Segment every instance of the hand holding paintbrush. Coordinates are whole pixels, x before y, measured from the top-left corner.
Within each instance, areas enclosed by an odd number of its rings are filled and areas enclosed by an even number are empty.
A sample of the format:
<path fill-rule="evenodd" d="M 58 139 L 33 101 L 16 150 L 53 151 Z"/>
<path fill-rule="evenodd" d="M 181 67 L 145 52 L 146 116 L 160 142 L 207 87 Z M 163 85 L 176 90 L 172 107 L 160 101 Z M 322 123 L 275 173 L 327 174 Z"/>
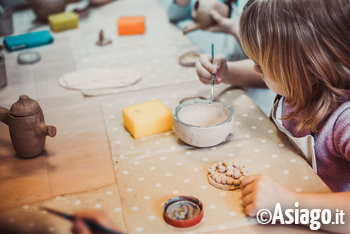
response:
<path fill-rule="evenodd" d="M 122 234 L 122 232 L 116 231 L 117 229 L 113 223 L 103 212 L 99 211 L 82 211 L 78 212 L 73 215 L 62 212 L 48 208 L 42 206 L 42 209 L 47 211 L 50 213 L 58 216 L 73 222 L 72 232 L 79 234 L 91 234 L 95 233 L 110 234 Z"/>
<path fill-rule="evenodd" d="M 196 65 L 196 71 L 199 79 L 202 83 L 211 85 L 214 77 L 214 84 L 219 84 L 224 83 L 232 85 L 236 85 L 235 80 L 231 75 L 228 70 L 228 67 L 226 59 L 223 55 L 218 55 L 214 57 L 213 55 L 207 54 L 201 54 L 199 59 L 197 60 Z"/>

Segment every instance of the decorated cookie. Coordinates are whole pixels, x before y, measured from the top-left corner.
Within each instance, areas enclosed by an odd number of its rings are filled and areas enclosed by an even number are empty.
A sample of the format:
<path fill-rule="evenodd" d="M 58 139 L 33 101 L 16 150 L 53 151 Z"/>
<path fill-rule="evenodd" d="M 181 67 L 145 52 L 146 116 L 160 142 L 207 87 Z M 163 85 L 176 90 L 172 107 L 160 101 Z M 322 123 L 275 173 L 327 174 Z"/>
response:
<path fill-rule="evenodd" d="M 226 161 L 222 162 L 218 162 L 211 165 L 208 169 L 208 180 L 210 184 L 217 188 L 224 190 L 234 190 L 240 188 L 241 180 L 247 175 L 247 171 L 245 167 L 243 166 L 239 166 L 239 165 L 229 161 Z"/>

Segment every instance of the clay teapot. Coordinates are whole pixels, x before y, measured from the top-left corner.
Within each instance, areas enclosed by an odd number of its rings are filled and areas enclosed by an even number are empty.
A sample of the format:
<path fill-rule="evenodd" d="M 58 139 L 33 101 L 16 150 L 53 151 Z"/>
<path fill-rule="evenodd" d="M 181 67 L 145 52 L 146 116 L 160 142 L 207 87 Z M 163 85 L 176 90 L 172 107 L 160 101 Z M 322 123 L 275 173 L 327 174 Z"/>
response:
<path fill-rule="evenodd" d="M 46 136 L 54 137 L 56 134 L 56 128 L 52 126 L 45 125 L 44 120 L 43 112 L 38 103 L 34 100 L 25 95 L 21 95 L 18 101 L 11 106 L 10 110 L 0 106 L 0 121 L 8 125 L 10 133 L 12 144 L 18 156 L 25 158 L 31 158 L 39 155 L 44 149 L 45 142 Z"/>
<path fill-rule="evenodd" d="M 221 16 L 228 17 L 229 15 L 229 7 L 225 4 L 217 0 L 196 0 L 196 1 L 192 9 L 192 16 L 194 23 L 183 33 L 187 33 L 198 29 L 205 29 L 215 24 L 215 22 L 209 13 L 213 10 L 217 11 Z"/>

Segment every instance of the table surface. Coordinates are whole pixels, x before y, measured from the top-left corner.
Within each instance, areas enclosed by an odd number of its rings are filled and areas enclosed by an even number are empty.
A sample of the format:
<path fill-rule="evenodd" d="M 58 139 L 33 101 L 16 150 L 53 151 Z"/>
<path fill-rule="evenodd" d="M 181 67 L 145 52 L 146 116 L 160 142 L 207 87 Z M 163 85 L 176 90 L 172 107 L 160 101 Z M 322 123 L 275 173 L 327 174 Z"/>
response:
<path fill-rule="evenodd" d="M 210 90 L 198 81 L 193 68 L 184 68 L 178 65 L 177 59 L 183 52 L 197 49 L 182 33 L 166 21 L 166 12 L 154 1 L 136 0 L 132 1 L 120 0 L 102 7 L 92 9 L 88 17 L 80 20 L 78 29 L 54 34 L 55 40 L 53 44 L 32 49 L 41 54 L 41 61 L 33 65 L 17 65 L 17 56 L 19 52 L 5 53 L 8 85 L 0 90 L 0 105 L 7 108 L 18 99 L 18 95 L 25 94 L 38 101 L 44 112 L 46 123 L 57 127 L 57 136 L 46 140 L 46 150 L 41 156 L 27 160 L 16 157 L 6 125 L 0 124 L 0 131 L 0 215 L 5 226 L 14 226 L 22 230 L 44 233 L 66 233 L 70 227 L 69 223 L 39 210 L 42 205 L 70 212 L 82 209 L 102 209 L 113 218 L 122 231 L 132 233 L 137 232 L 152 233 L 162 230 L 174 231 L 159 218 L 160 214 L 154 214 L 156 223 L 153 230 L 139 226 L 132 221 L 135 216 L 129 210 L 131 200 L 126 185 L 134 182 L 130 179 L 138 169 L 135 165 L 135 157 L 141 157 L 151 143 L 160 141 L 172 147 L 178 147 L 182 153 L 176 151 L 166 154 L 174 159 L 190 148 L 178 142 L 172 133 L 157 135 L 155 142 L 153 137 L 134 141 L 122 127 L 120 112 L 121 107 L 155 98 L 159 98 L 171 108 L 183 97 L 205 95 Z M 190 151 L 198 158 L 202 153 L 207 160 L 201 161 L 198 171 L 203 171 L 212 160 L 230 159 L 235 155 L 244 163 L 249 163 L 245 157 L 247 146 L 256 141 L 267 141 L 269 146 L 275 146 L 280 154 L 288 154 L 289 160 L 296 161 L 303 168 L 300 180 L 285 179 L 285 183 L 295 189 L 306 191 L 329 191 L 322 181 L 313 173 L 311 168 L 296 154 L 286 140 L 273 129 L 273 134 L 264 132 L 250 139 L 243 126 L 252 127 L 251 123 L 257 121 L 269 131 L 274 126 L 241 90 L 234 90 L 220 100 L 234 106 L 242 99 L 248 99 L 243 103 L 252 103 L 247 106 L 249 113 L 236 106 L 239 116 L 235 123 L 239 133 L 227 143 L 213 148 Z M 114 90 L 115 94 L 95 97 L 84 97 L 79 91 L 67 90 L 58 85 L 58 78 L 70 72 L 91 67 L 129 67 L 143 73 L 143 80 L 137 85 L 126 89 Z M 118 17 L 124 15 L 146 15 L 146 34 L 141 36 L 119 37 L 116 33 L 116 24 Z M 294 226 L 260 226 L 247 219 L 235 221 L 233 216 L 233 223 L 238 222 L 249 226 L 237 228 L 226 225 L 239 233 L 277 233 L 281 231 L 307 233 L 307 229 Z M 14 13 L 15 34 L 23 33 L 35 30 L 48 29 L 48 25 L 37 25 L 31 21 L 35 18 L 31 10 L 25 10 Z M 95 44 L 101 27 L 105 32 L 105 36 L 113 39 L 113 44 L 109 47 L 98 48 Z M 216 232 L 225 226 L 212 226 L 208 228 L 181 230 L 181 232 Z M 176 194 L 173 189 L 164 187 L 158 201 L 160 205 L 166 197 Z M 262 172 L 254 161 L 255 156 L 251 156 L 252 172 Z M 293 165 L 281 171 L 285 174 L 294 173 Z M 228 153 L 219 157 L 209 157 L 215 151 Z M 134 185 L 135 199 L 139 199 L 137 193 L 142 187 Z M 130 177 L 125 178 L 125 167 L 130 168 Z M 279 172 L 270 169 L 272 175 L 279 177 Z M 213 190 L 214 196 L 223 196 L 219 191 Z M 237 201 L 237 194 L 226 195 Z M 159 158 L 158 154 L 150 151 L 150 156 Z M 192 193 L 202 196 L 193 186 Z M 275 165 L 265 162 L 265 169 Z M 174 163 L 187 159 L 177 158 Z M 217 90 L 223 90 L 227 87 L 221 86 Z M 127 142 L 120 147 L 122 140 Z M 233 95 L 232 102 L 227 101 Z"/>

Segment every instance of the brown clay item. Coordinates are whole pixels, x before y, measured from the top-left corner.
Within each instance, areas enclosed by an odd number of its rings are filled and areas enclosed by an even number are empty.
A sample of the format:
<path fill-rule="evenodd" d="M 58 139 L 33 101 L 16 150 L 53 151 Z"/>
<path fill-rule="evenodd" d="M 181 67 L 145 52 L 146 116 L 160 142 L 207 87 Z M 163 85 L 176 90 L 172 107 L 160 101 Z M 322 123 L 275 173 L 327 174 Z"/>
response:
<path fill-rule="evenodd" d="M 18 156 L 25 158 L 32 158 L 39 155 L 44 149 L 45 142 L 46 136 L 54 137 L 56 134 L 56 128 L 52 126 L 45 125 L 44 120 L 43 112 L 38 103 L 34 100 L 25 95 L 21 95 L 18 101 L 11 106 L 10 110 L 0 106 L 0 121 L 8 125 L 10 133 L 12 144 Z"/>
<path fill-rule="evenodd" d="M 211 185 L 217 188 L 224 190 L 233 190 L 238 189 L 240 188 L 241 180 L 247 175 L 247 171 L 245 167 L 244 166 L 240 166 L 229 161 L 224 161 L 226 162 L 220 162 L 212 164 L 208 169 L 208 180 Z"/>
<path fill-rule="evenodd" d="M 63 12 L 65 11 L 66 4 L 66 0 L 27 0 L 29 4 L 32 8 L 38 20 L 45 21 L 47 21 L 48 16 L 52 14 Z"/>
<path fill-rule="evenodd" d="M 195 64 L 198 59 L 199 59 L 200 55 L 198 52 L 194 52 L 190 51 L 192 52 L 187 52 L 179 57 L 179 64 L 185 67 L 195 67 Z"/>
<path fill-rule="evenodd" d="M 90 0 L 90 5 L 93 6 L 99 7 L 100 6 L 104 5 L 113 1 L 114 0 Z"/>
<path fill-rule="evenodd" d="M 228 18 L 229 10 L 228 6 L 223 3 L 216 0 L 197 0 L 194 5 L 192 11 L 192 15 L 193 21 L 197 24 L 199 28 L 204 29 L 209 27 L 215 24 L 215 22 L 211 16 L 210 15 L 210 11 L 215 10 L 221 15 Z"/>
<path fill-rule="evenodd" d="M 112 41 L 104 37 L 104 32 L 105 31 L 101 30 L 99 32 L 99 38 L 97 42 L 95 43 L 100 46 L 104 46 L 112 43 Z"/>

